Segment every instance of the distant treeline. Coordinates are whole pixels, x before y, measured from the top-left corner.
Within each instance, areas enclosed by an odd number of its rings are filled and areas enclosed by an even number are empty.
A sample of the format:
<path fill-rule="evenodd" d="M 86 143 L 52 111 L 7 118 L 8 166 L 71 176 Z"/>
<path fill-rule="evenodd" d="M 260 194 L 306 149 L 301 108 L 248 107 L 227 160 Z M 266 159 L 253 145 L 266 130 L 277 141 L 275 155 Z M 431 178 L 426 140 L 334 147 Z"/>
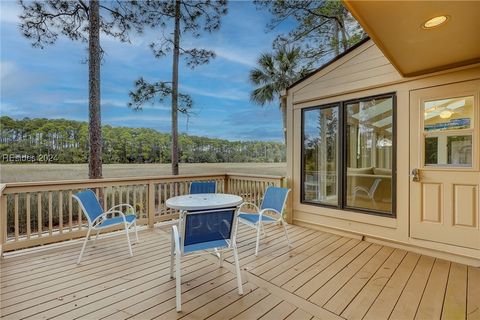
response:
<path fill-rule="evenodd" d="M 0 158 L 2 162 L 12 162 L 11 156 L 19 156 L 26 155 L 37 159 L 52 159 L 57 163 L 86 163 L 88 159 L 88 123 L 63 119 L 25 118 L 19 121 L 3 115 L 0 119 Z M 183 134 L 179 136 L 180 152 L 180 161 L 185 163 L 246 162 L 285 162 L 285 151 L 284 144 L 276 142 L 250 141 L 232 141 L 187 135 Z M 103 141 L 103 163 L 170 163 L 171 143 L 170 134 L 162 133 L 152 129 L 142 128 L 113 127 L 106 125 L 102 127 Z"/>

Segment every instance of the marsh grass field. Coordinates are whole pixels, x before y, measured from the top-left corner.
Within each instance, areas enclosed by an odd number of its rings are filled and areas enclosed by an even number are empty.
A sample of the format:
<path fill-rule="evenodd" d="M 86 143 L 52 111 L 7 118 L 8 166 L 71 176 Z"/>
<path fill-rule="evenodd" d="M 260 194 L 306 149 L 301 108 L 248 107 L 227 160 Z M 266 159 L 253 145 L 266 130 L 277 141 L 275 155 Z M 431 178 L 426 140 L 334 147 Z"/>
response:
<path fill-rule="evenodd" d="M 46 181 L 88 179 L 88 164 L 0 164 L 0 183 L 17 182 Z M 180 166 L 180 174 L 200 174 L 239 173 L 269 175 L 284 176 L 286 173 L 286 163 L 187 163 L 189 164 L 182 163 Z M 105 164 L 103 167 L 103 177 L 108 178 L 134 177 L 151 176 L 159 176 L 170 175 L 171 171 L 171 164 Z"/>

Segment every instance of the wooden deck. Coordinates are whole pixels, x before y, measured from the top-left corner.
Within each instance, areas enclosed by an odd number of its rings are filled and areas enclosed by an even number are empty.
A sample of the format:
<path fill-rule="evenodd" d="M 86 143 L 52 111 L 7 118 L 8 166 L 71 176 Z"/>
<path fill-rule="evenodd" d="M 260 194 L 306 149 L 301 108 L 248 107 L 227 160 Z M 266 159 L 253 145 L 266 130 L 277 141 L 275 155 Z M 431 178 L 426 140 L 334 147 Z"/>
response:
<path fill-rule="evenodd" d="M 172 319 L 176 318 L 195 319 L 343 319 L 480 319 L 480 269 L 379 245 L 295 226 L 288 226 L 293 246 L 290 250 L 286 247 L 281 229 L 274 226 L 267 228 L 267 238 L 263 239 L 258 257 L 254 256 L 254 231 L 242 227 L 238 240 L 244 284 L 244 296 L 238 296 L 232 264 L 232 256 L 228 256 L 223 268 L 219 268 L 215 256 L 184 258 L 182 268 L 183 312 L 175 312 L 175 282 L 169 278 L 169 234 L 159 229 L 140 231 L 140 243 L 134 245 L 134 258 L 129 258 L 124 236 L 109 237 L 98 241 L 96 248 L 88 247 L 81 266 L 75 264 L 81 245 L 78 241 L 65 245 L 32 250 L 28 252 L 5 257 L 1 263 L 1 319 L 51 319 Z"/>

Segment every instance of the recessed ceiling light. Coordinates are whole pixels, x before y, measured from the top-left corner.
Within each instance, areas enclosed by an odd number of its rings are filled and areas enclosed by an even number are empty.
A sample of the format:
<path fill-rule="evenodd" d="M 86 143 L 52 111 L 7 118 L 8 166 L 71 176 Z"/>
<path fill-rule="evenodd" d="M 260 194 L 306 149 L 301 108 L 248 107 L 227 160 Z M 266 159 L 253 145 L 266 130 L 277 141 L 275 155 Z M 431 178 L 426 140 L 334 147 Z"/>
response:
<path fill-rule="evenodd" d="M 437 16 L 432 18 L 428 20 L 423 24 L 423 28 L 425 29 L 429 29 L 437 27 L 447 22 L 448 18 L 448 16 L 444 15 L 440 15 L 442 16 Z"/>

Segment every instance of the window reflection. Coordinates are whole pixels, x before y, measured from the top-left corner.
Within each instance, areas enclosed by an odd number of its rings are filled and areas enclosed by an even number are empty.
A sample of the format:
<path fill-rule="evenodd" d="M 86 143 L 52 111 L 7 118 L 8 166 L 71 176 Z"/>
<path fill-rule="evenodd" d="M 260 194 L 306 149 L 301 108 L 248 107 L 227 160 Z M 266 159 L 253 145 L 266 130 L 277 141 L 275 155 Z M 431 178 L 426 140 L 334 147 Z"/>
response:
<path fill-rule="evenodd" d="M 304 111 L 303 127 L 304 126 L 304 192 L 303 196 L 305 201 L 324 204 L 334 205 L 338 204 L 337 184 L 338 142 L 338 106 Z"/>
<path fill-rule="evenodd" d="M 425 132 L 443 131 L 451 130 L 468 129 L 472 127 L 473 111 L 473 97 L 459 97 L 461 98 L 456 98 L 428 101 L 424 103 L 424 128 Z"/>
<path fill-rule="evenodd" d="M 463 136 L 448 136 L 447 141 L 447 163 L 452 165 L 461 166 L 472 166 L 472 135 L 465 135 Z"/>
<path fill-rule="evenodd" d="M 393 154 L 393 100 L 390 96 L 386 98 L 364 100 L 346 105 L 346 147 L 347 175 L 346 206 L 385 212 L 392 212 L 392 176 Z"/>
<path fill-rule="evenodd" d="M 474 98 L 472 96 L 461 97 L 429 101 L 424 103 L 424 162 L 426 166 L 445 166 L 468 167 L 472 166 L 472 134 L 474 110 L 473 112 Z"/>

